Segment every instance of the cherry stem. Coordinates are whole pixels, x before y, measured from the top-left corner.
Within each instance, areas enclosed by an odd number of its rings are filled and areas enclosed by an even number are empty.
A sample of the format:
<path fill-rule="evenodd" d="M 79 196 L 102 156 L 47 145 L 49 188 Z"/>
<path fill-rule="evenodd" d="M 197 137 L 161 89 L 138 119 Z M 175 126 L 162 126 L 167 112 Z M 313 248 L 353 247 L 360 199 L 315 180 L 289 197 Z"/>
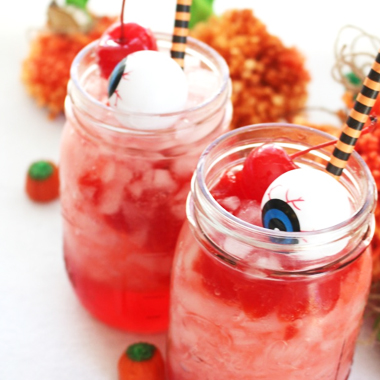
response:
<path fill-rule="evenodd" d="M 313 150 L 321 149 L 322 148 L 335 144 L 338 140 L 339 139 L 334 139 L 336 140 L 329 141 L 307 149 L 291 154 L 290 157 L 293 160 Z M 374 117 L 371 121 L 370 125 L 362 129 L 361 135 L 366 134 L 371 132 L 375 129 L 377 121 Z"/>
<path fill-rule="evenodd" d="M 125 40 L 124 27 L 124 16 L 125 0 L 123 0 L 122 3 L 122 7 L 120 19 L 121 19 L 121 23 L 120 34 L 121 32 L 120 39 L 120 43 L 123 44 L 124 44 Z"/>

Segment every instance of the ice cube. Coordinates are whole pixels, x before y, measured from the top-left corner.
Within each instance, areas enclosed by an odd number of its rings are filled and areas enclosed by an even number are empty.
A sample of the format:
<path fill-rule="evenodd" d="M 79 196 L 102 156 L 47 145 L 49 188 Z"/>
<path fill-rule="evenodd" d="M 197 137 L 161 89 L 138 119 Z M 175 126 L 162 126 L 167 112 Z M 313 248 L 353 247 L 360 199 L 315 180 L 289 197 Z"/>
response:
<path fill-rule="evenodd" d="M 236 211 L 239 207 L 241 203 L 239 198 L 236 196 L 232 196 L 223 199 L 219 201 L 219 204 L 227 210 L 227 211 L 232 212 Z"/>
<path fill-rule="evenodd" d="M 171 214 L 176 218 L 180 220 L 184 220 L 186 216 L 186 209 L 185 202 L 184 200 L 183 204 L 178 204 L 171 207 L 170 210 Z"/>
<path fill-rule="evenodd" d="M 156 188 L 162 189 L 169 193 L 173 193 L 177 188 L 178 186 L 176 182 L 171 176 L 169 171 L 164 169 L 157 169 L 153 171 L 152 185 L 155 189 Z"/>
<path fill-rule="evenodd" d="M 222 122 L 225 114 L 224 109 L 218 112 L 216 112 L 209 107 L 205 107 L 187 118 L 182 119 L 178 121 L 176 125 L 175 138 L 178 144 L 182 145 L 194 143 L 203 139 L 207 136 L 211 134 Z"/>
<path fill-rule="evenodd" d="M 144 190 L 146 186 L 144 186 L 143 181 L 139 180 L 136 180 L 128 185 L 127 188 L 127 192 L 131 195 L 134 200 L 138 199 L 141 197 Z"/>
<path fill-rule="evenodd" d="M 213 71 L 198 68 L 194 68 L 193 70 L 190 69 L 186 72 L 187 80 L 190 85 L 191 91 L 191 95 L 188 99 L 187 107 L 195 106 L 199 104 L 207 98 L 211 97 L 215 92 L 215 95 L 219 86 L 219 79 L 217 74 L 212 72 Z"/>
<path fill-rule="evenodd" d="M 144 190 L 151 188 L 154 177 L 153 170 L 150 165 L 143 165 L 143 161 L 140 160 L 139 162 L 131 162 L 130 165 L 132 168 L 134 164 L 136 169 L 132 176 L 136 179 L 131 179 L 126 189 L 135 200 L 141 198 L 143 194 Z"/>
<path fill-rule="evenodd" d="M 106 160 L 103 161 L 99 171 L 100 178 L 102 179 L 102 182 L 106 183 L 110 181 L 115 177 L 116 165 L 114 161 L 114 160 L 109 159 L 109 160 L 106 161 Z"/>
<path fill-rule="evenodd" d="M 227 236 L 224 242 L 223 247 L 226 252 L 232 256 L 237 257 L 241 259 L 243 259 L 249 255 L 251 253 L 252 249 L 251 247 L 243 242 L 239 241 L 234 238 Z"/>
<path fill-rule="evenodd" d="M 246 200 L 242 201 L 241 206 L 239 210 L 236 215 L 236 216 L 242 220 L 254 225 L 258 226 L 262 226 L 261 217 L 261 212 L 260 205 L 256 202 L 252 200 Z"/>
<path fill-rule="evenodd" d="M 89 79 L 84 82 L 84 88 L 86 92 L 96 99 L 100 101 L 105 104 L 108 102 L 107 91 L 108 81 L 100 76 L 92 75 Z"/>
<path fill-rule="evenodd" d="M 172 204 L 170 208 L 170 212 L 179 220 L 183 219 L 184 221 L 186 214 L 186 205 L 185 207 L 186 200 L 190 190 L 190 186 L 189 183 L 185 183 L 180 189 L 174 196 Z"/>
<path fill-rule="evenodd" d="M 99 213 L 110 215 L 116 213 L 120 208 L 123 200 L 124 194 L 124 182 L 117 179 L 112 180 L 114 181 L 109 182 L 104 185 L 102 194 L 100 199 L 99 206 Z"/>
<path fill-rule="evenodd" d="M 186 200 L 190 190 L 190 184 L 188 183 L 186 183 L 178 190 L 173 199 L 175 203 L 181 203 L 185 201 L 183 200 Z"/>
<path fill-rule="evenodd" d="M 185 158 L 181 158 L 183 159 L 178 158 L 174 160 L 171 166 L 171 170 L 173 175 L 179 178 L 188 178 L 190 179 L 196 167 L 196 165 L 198 158 L 191 158 L 187 157 Z"/>

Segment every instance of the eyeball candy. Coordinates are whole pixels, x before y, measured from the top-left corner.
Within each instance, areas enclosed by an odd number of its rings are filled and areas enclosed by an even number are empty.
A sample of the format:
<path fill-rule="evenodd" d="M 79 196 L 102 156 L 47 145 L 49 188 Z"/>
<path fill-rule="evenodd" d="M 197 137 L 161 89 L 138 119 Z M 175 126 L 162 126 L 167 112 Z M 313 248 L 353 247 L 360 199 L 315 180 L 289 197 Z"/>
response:
<path fill-rule="evenodd" d="M 291 232 L 302 232 L 313 231 L 331 227 L 342 222 L 351 216 L 352 210 L 347 190 L 335 179 L 325 172 L 310 168 L 299 168 L 285 173 L 278 177 L 269 187 L 265 192 L 261 205 L 263 226 L 270 229 Z"/>
<path fill-rule="evenodd" d="M 110 76 L 108 86 L 109 106 L 116 111 L 115 116 L 123 125 L 133 128 L 147 130 L 151 130 L 169 127 L 174 124 L 178 117 L 173 115 L 161 117 L 156 114 L 172 113 L 183 110 L 187 101 L 188 89 L 186 77 L 180 66 L 168 56 L 160 52 L 147 50 L 131 53 L 117 65 Z M 136 115 L 137 112 L 146 115 Z"/>

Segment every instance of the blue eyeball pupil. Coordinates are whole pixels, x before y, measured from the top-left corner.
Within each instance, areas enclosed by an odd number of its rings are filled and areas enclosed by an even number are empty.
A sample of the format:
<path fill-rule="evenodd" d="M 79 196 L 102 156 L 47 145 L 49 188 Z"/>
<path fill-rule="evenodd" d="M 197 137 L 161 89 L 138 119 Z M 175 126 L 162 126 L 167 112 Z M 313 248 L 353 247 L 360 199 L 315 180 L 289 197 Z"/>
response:
<path fill-rule="evenodd" d="M 110 98 L 114 93 L 117 88 L 124 73 L 124 72 L 126 65 L 126 58 L 122 60 L 116 65 L 109 78 L 108 85 L 108 97 Z"/>
<path fill-rule="evenodd" d="M 287 203 L 282 200 L 278 199 L 270 199 L 264 206 L 262 212 L 262 222 L 264 227 L 269 229 L 290 232 L 300 232 L 300 226 L 298 218 L 291 206 Z"/>
<path fill-rule="evenodd" d="M 269 226 L 265 227 L 274 230 L 276 229 L 282 231 L 292 231 L 292 227 L 290 223 L 288 223 L 284 224 L 281 220 L 281 219 L 285 219 L 283 213 L 279 214 L 278 210 L 270 210 L 266 215 L 266 224 Z"/>

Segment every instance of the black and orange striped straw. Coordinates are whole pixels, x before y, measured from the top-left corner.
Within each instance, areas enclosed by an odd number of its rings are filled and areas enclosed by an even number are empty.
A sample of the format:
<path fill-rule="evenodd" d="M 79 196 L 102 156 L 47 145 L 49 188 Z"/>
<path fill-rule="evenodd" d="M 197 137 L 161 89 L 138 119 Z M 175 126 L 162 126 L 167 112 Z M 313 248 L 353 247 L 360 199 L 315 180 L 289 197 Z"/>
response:
<path fill-rule="evenodd" d="M 329 162 L 326 167 L 327 172 L 339 179 L 346 165 L 349 158 L 355 147 L 355 145 L 368 118 L 372 108 L 375 103 L 380 90 L 380 49 L 367 77 L 365 79 L 361 90 L 356 99 L 354 106 L 350 112 L 339 139 L 335 147 Z"/>
<path fill-rule="evenodd" d="M 175 19 L 174 29 L 173 34 L 171 52 L 171 57 L 179 64 L 182 69 L 184 69 L 184 61 L 187 39 L 189 32 L 190 11 L 191 9 L 192 0 L 177 0 Z"/>

